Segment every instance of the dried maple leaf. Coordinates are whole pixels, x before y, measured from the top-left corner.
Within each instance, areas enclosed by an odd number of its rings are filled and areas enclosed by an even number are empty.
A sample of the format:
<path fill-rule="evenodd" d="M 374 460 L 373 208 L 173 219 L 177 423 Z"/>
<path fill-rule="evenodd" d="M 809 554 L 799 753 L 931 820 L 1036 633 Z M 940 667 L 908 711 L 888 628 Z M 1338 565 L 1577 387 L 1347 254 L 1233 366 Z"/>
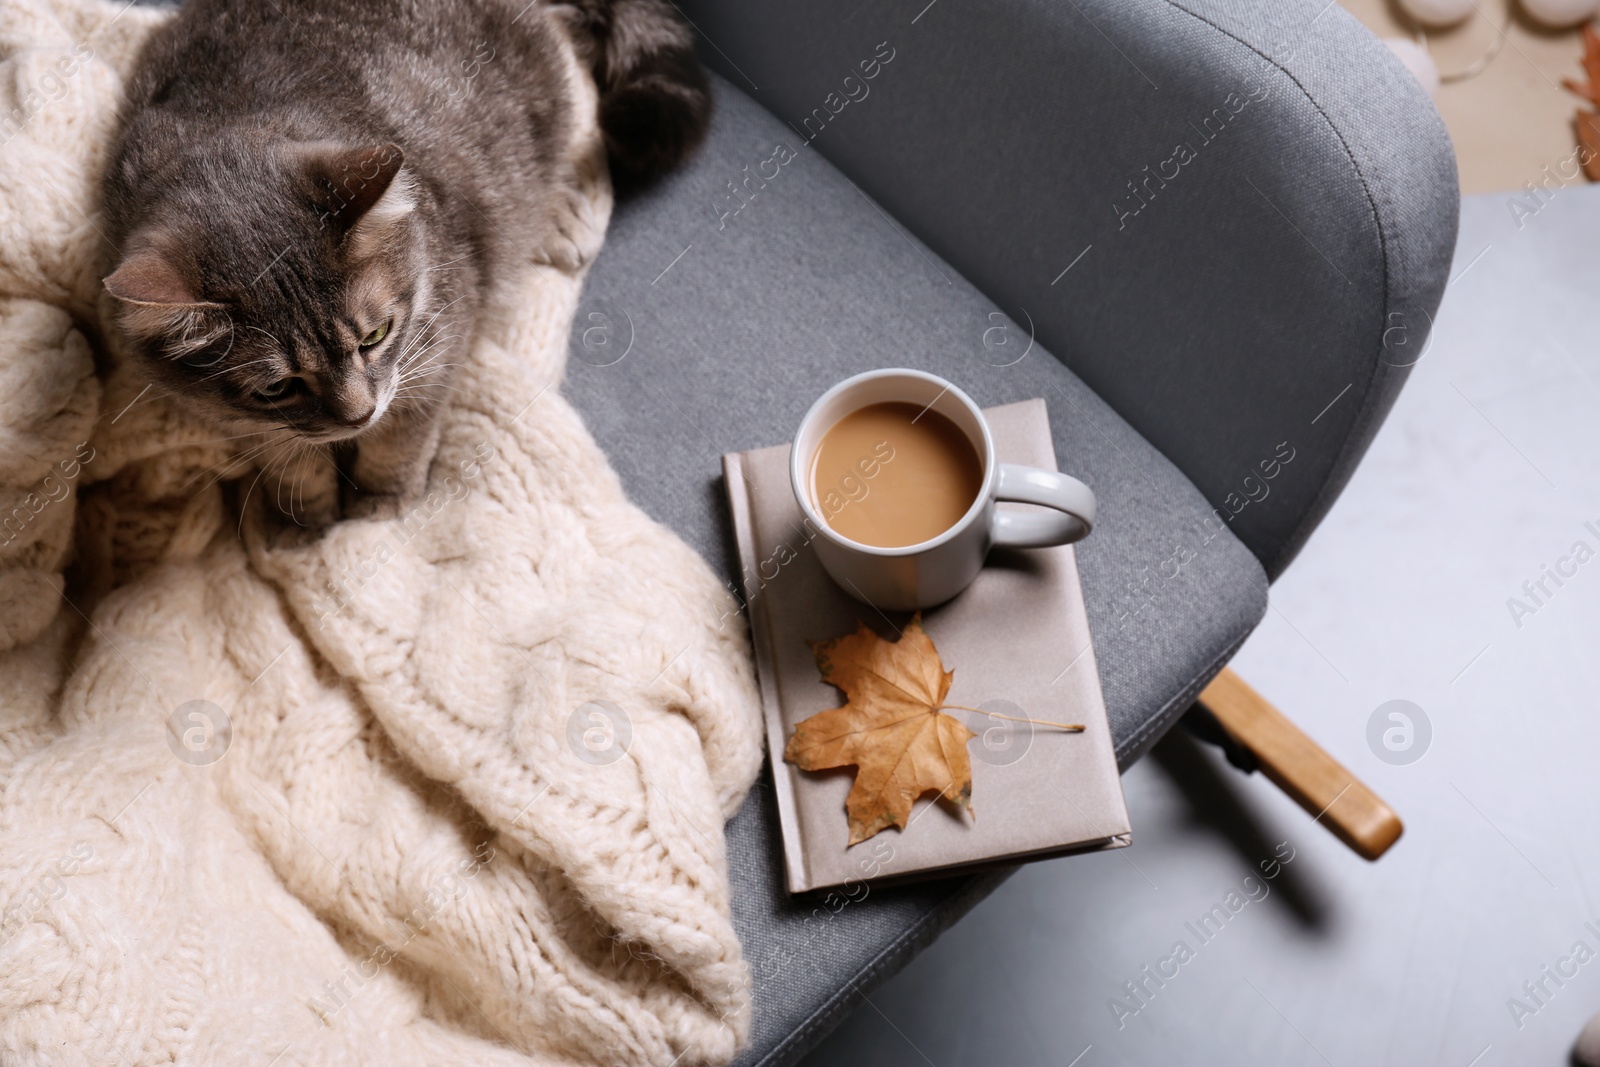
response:
<path fill-rule="evenodd" d="M 846 705 L 819 713 L 801 722 L 786 746 L 784 759 L 808 771 L 855 765 L 857 777 L 846 801 L 850 846 L 866 840 L 891 825 L 904 829 L 916 799 L 932 791 L 966 811 L 971 811 L 971 768 L 966 743 L 976 735 L 961 722 L 941 712 L 954 672 L 945 671 L 936 648 L 916 615 L 897 642 L 886 642 L 861 623 L 853 634 L 823 642 L 810 643 L 823 679 L 846 693 Z"/>

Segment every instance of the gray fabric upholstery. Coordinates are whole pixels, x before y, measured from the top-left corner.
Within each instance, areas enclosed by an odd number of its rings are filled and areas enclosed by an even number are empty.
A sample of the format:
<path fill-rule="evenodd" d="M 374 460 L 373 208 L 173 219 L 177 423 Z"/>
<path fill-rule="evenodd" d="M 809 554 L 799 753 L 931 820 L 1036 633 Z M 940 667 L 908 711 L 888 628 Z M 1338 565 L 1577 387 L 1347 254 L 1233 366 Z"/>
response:
<path fill-rule="evenodd" d="M 1246 498 L 1243 483 L 1280 441 L 1290 440 L 1301 457 L 1265 500 L 1245 505 L 1231 526 L 1275 577 L 1297 551 L 1353 471 L 1421 346 L 1443 288 L 1455 235 L 1457 184 L 1449 140 L 1429 100 L 1388 51 L 1340 7 L 1323 0 L 996 0 L 980 4 L 918 0 L 683 0 L 682 6 L 707 37 L 703 57 L 781 118 L 1008 313 L 1032 318 L 1042 341 L 1221 508 Z M 859 70 L 884 41 L 895 57 L 868 82 Z M 1181 142 L 1195 151 L 1187 163 L 1164 165 Z"/>
<path fill-rule="evenodd" d="M 566 389 L 615 465 L 631 498 L 734 576 L 735 570 L 720 476 L 720 454 L 788 440 L 811 401 L 837 379 L 874 366 L 909 365 L 945 375 L 985 405 L 1045 396 L 1061 466 L 1095 488 L 1100 522 L 1078 555 L 1113 733 L 1124 766 L 1153 743 L 1252 629 L 1265 610 L 1266 579 L 1258 560 L 1219 522 L 1206 526 L 1210 507 L 1184 476 L 1065 367 L 936 255 L 919 244 L 787 128 L 738 90 L 717 83 L 718 115 L 711 142 L 690 167 L 650 196 L 621 207 L 589 281 L 574 329 Z M 748 1062 L 788 1062 L 829 1029 L 858 986 L 892 970 L 988 890 L 993 880 L 973 877 L 873 892 L 836 913 L 823 900 L 788 901 L 784 892 L 769 792 L 764 782 L 728 830 L 737 921 L 757 978 L 757 1032 Z M 734 216 L 725 186 L 772 157 L 780 143 L 796 151 Z"/>

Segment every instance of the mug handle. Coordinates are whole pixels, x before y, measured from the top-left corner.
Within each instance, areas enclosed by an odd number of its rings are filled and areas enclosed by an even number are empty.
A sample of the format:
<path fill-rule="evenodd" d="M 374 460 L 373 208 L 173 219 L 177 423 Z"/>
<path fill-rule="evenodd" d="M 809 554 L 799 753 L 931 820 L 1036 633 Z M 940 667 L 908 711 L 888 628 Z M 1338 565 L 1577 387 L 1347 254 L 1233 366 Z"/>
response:
<path fill-rule="evenodd" d="M 1093 491 L 1079 480 L 1058 472 L 1014 464 L 1001 463 L 995 500 L 1042 505 L 1057 510 L 1058 515 L 993 511 L 991 541 L 994 546 L 1028 548 L 1056 546 L 1081 540 L 1092 530 L 1096 516 L 1096 501 Z"/>

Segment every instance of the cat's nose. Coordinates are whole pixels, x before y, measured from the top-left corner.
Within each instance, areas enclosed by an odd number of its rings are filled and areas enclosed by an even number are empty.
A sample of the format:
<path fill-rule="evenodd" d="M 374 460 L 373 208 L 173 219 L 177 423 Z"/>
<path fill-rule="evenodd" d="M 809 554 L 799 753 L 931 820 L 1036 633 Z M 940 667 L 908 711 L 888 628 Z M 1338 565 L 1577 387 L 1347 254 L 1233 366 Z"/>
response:
<path fill-rule="evenodd" d="M 366 425 L 374 416 L 377 407 L 375 402 L 362 413 L 346 412 L 338 416 L 338 421 L 345 425 L 353 427 L 360 427 Z"/>

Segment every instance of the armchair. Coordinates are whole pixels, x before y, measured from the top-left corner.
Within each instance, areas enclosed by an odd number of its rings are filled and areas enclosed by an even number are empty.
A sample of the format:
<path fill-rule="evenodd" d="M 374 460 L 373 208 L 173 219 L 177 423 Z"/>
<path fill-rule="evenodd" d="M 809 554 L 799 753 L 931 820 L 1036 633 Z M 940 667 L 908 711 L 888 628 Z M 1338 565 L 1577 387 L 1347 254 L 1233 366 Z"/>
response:
<path fill-rule="evenodd" d="M 1077 552 L 1119 761 L 1130 766 L 1192 705 L 1267 611 L 1267 585 L 1292 561 L 1353 472 L 1424 344 L 1454 250 L 1458 197 L 1451 145 L 1429 99 L 1381 44 L 1328 0 L 1050 0 L 813 2 L 682 0 L 716 77 L 717 116 L 709 143 L 688 169 L 618 210 L 573 332 L 568 388 L 636 501 L 736 577 L 718 469 L 721 453 L 784 441 L 822 388 L 865 368 L 904 363 L 950 377 L 984 405 L 1044 395 L 1062 466 L 1096 490 L 1101 524 Z M 788 899 L 783 890 L 772 797 L 760 786 L 727 830 L 735 912 L 756 979 L 756 1024 L 741 1065 L 794 1063 L 860 999 L 998 883 L 1002 873 L 873 890 L 860 900 Z"/>

